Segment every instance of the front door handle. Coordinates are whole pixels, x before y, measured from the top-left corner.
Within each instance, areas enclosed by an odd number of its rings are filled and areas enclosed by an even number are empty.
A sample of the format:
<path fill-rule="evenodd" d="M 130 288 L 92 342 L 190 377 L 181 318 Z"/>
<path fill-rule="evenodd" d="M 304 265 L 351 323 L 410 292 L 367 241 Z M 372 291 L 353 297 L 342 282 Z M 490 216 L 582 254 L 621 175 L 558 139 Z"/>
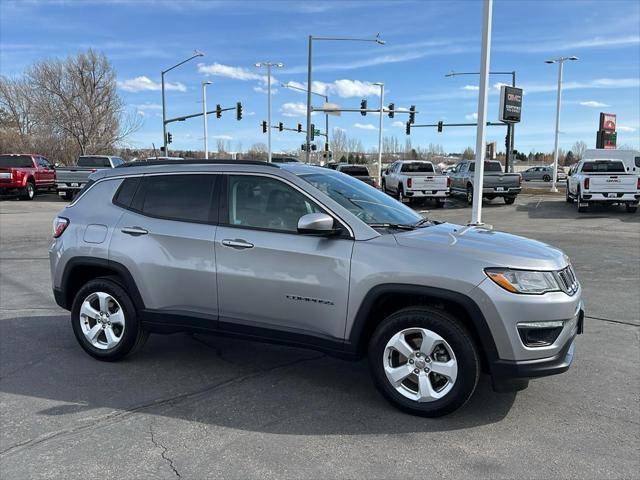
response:
<path fill-rule="evenodd" d="M 223 245 L 226 246 L 236 249 L 242 250 L 243 249 L 253 248 L 253 244 L 241 239 L 225 239 L 221 241 Z"/>
<path fill-rule="evenodd" d="M 136 236 L 144 235 L 148 234 L 148 230 L 142 228 L 137 226 L 133 226 L 135 227 L 125 227 L 121 229 L 121 232 L 129 235 Z"/>

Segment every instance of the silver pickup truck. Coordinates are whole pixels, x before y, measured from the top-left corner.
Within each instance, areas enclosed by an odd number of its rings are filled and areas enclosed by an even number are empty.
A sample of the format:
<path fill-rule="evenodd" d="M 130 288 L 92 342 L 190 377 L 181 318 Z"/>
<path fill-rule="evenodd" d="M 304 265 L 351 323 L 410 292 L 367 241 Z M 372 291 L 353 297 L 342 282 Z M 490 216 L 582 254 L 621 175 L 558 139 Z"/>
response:
<path fill-rule="evenodd" d="M 497 161 L 485 161 L 484 166 L 483 197 L 490 200 L 498 197 L 502 197 L 506 204 L 513 204 L 517 196 L 521 191 L 522 176 L 517 173 L 503 173 L 501 164 Z M 466 195 L 468 204 L 472 204 L 475 161 L 468 160 L 462 162 L 457 165 L 450 175 L 451 181 L 451 192 Z"/>
<path fill-rule="evenodd" d="M 58 195 L 65 199 L 72 199 L 84 186 L 87 182 L 90 174 L 100 169 L 109 168 L 113 168 L 124 163 L 123 159 L 115 156 L 95 155 L 79 156 L 76 166 L 66 167 L 58 167 L 56 170 L 56 187 Z"/>

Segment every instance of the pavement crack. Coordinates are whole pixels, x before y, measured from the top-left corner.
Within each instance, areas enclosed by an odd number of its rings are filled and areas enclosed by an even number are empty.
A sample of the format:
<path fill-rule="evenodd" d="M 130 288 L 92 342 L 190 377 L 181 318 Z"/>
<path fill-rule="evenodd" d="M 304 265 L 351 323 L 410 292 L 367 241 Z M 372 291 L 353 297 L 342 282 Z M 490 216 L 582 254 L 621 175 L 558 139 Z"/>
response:
<path fill-rule="evenodd" d="M 162 449 L 161 455 L 162 459 L 166 462 L 173 472 L 177 478 L 182 478 L 175 466 L 173 459 L 167 456 L 168 448 L 158 441 L 155 438 L 152 426 L 150 423 L 149 428 L 150 438 L 155 447 Z"/>
<path fill-rule="evenodd" d="M 32 449 L 39 445 L 64 436 L 69 436 L 115 423 L 123 420 L 134 414 L 151 408 L 163 406 L 189 400 L 245 381 L 249 379 L 258 378 L 274 371 L 303 363 L 314 361 L 326 357 L 325 353 L 312 357 L 298 358 L 292 361 L 275 365 L 269 368 L 224 380 L 194 391 L 179 394 L 162 399 L 155 400 L 132 407 L 126 410 L 119 410 L 110 412 L 102 416 L 93 419 L 87 424 L 77 426 L 44 434 L 36 438 L 26 440 L 10 446 L 0 451 L 0 459 L 26 449 Z"/>

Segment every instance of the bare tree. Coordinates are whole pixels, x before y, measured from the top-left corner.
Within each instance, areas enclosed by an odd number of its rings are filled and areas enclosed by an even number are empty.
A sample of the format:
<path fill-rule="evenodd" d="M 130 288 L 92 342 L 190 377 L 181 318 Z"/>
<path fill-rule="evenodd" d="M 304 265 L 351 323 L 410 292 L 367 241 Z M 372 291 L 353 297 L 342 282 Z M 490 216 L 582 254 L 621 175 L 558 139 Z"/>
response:
<path fill-rule="evenodd" d="M 581 160 L 587 148 L 587 144 L 583 141 L 580 140 L 575 142 L 572 147 L 571 150 L 575 159 L 579 161 L 580 160 Z"/>
<path fill-rule="evenodd" d="M 340 128 L 334 128 L 332 132 L 331 139 L 331 146 L 333 153 L 333 159 L 339 159 L 347 152 L 347 136 L 344 130 Z"/>
<path fill-rule="evenodd" d="M 220 138 L 219 137 L 216 141 L 216 149 L 218 153 L 225 153 L 226 151 L 225 144 L 225 140 Z"/>
<path fill-rule="evenodd" d="M 35 108 L 33 90 L 24 79 L 14 79 L 2 76 L 0 79 L 0 108 L 4 111 L 3 128 L 14 129 L 18 135 L 24 148 L 28 146 L 29 141 L 29 137 L 34 131 L 37 125 L 37 119 Z"/>
<path fill-rule="evenodd" d="M 47 60 L 34 65 L 26 71 L 26 82 L 33 86 L 33 101 L 39 121 L 53 134 L 61 138 L 69 138 L 75 145 L 78 153 L 83 154 L 109 153 L 116 145 L 141 126 L 141 118 L 132 112 L 127 114 L 123 102 L 116 92 L 116 75 L 112 66 L 104 54 L 100 54 L 90 49 L 86 52 L 60 60 Z"/>
<path fill-rule="evenodd" d="M 467 160 L 474 159 L 475 157 L 475 153 L 473 149 L 474 148 L 468 147 L 463 151 L 462 155 L 462 159 Z"/>

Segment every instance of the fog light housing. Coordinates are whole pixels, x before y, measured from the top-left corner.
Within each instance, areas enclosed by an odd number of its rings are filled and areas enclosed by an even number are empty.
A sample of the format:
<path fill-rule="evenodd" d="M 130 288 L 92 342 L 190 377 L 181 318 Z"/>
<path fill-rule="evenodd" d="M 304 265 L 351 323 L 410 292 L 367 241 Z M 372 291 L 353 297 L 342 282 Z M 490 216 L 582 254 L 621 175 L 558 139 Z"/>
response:
<path fill-rule="evenodd" d="M 540 322 L 522 322 L 517 324 L 518 332 L 524 345 L 532 348 L 548 346 L 554 343 L 560 334 L 564 326 L 564 321 L 542 321 Z"/>

